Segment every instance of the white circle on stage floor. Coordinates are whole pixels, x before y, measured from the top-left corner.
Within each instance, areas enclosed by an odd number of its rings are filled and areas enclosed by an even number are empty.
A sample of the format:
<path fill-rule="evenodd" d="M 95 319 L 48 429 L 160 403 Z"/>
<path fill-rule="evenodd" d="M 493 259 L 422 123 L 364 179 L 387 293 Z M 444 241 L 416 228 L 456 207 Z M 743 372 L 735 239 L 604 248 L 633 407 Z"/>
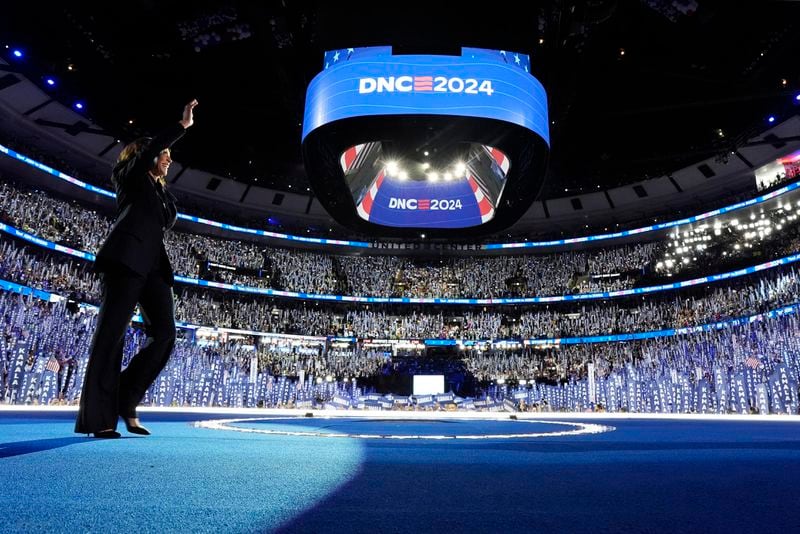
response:
<path fill-rule="evenodd" d="M 481 419 L 478 421 L 569 426 L 570 430 L 557 430 L 550 432 L 531 432 L 492 434 L 379 434 L 291 430 L 245 427 L 232 425 L 250 422 L 274 422 L 279 423 L 284 421 L 301 420 L 312 422 L 316 420 L 342 420 L 342 417 L 319 417 L 294 416 L 286 417 L 220 419 L 193 422 L 193 426 L 200 428 L 280 436 L 291 436 L 333 438 L 372 439 L 415 440 L 441 440 L 524 439 L 552 437 L 561 437 L 598 434 L 616 430 L 616 427 L 590 423 L 525 419 Z M 477 422 L 476 420 L 460 419 L 448 419 L 448 421 L 464 421 Z M 408 419 L 407 422 L 433 422 L 430 420 L 418 420 Z M 355 419 L 359 421 L 369 420 L 353 417 L 348 419 Z M 371 419 L 371 422 L 378 422 L 382 419 Z M 398 421 L 394 420 L 384 420 L 383 422 Z"/>

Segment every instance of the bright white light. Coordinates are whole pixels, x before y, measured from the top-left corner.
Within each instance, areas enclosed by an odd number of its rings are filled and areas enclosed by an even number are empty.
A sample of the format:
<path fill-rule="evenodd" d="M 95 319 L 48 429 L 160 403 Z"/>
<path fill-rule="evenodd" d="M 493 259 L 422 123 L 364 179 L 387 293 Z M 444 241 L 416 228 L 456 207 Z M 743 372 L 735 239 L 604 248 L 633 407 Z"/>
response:
<path fill-rule="evenodd" d="M 454 174 L 458 176 L 465 174 L 467 169 L 465 164 L 462 162 L 457 162 L 454 166 Z"/>
<path fill-rule="evenodd" d="M 430 163 L 429 162 L 425 162 L 422 164 L 422 168 L 424 169 L 428 169 L 430 167 Z"/>
<path fill-rule="evenodd" d="M 408 173 L 405 171 L 400 171 L 398 174 L 398 178 L 403 181 L 409 180 L 408 179 Z"/>
<path fill-rule="evenodd" d="M 450 181 L 454 178 L 453 177 L 452 173 L 448 172 L 445 172 L 443 176 L 445 181 Z"/>
<path fill-rule="evenodd" d="M 432 172 L 427 175 L 428 179 L 432 182 L 437 182 L 439 179 L 439 174 L 436 172 Z"/>
<path fill-rule="evenodd" d="M 393 176 L 397 174 L 399 170 L 398 163 L 395 161 L 389 161 L 386 166 L 387 173 Z"/>
<path fill-rule="evenodd" d="M 413 394 L 416 395 L 440 394 L 445 392 L 444 375 L 413 375 Z"/>

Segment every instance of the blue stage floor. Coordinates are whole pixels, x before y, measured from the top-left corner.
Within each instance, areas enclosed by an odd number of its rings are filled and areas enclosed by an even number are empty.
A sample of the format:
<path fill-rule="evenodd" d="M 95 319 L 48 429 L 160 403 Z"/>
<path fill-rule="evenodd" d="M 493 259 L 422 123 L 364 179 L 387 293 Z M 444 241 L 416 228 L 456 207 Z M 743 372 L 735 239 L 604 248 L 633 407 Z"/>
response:
<path fill-rule="evenodd" d="M 234 417 L 230 415 L 142 413 L 142 420 L 155 435 L 147 437 L 125 435 L 120 440 L 96 440 L 72 434 L 74 412 L 0 412 L 0 531 L 5 532 L 267 532 L 438 532 L 448 534 L 466 532 L 800 532 L 800 422 L 591 419 L 585 422 L 616 427 L 613 431 L 596 434 L 504 439 L 451 439 L 453 435 L 472 437 L 483 434 L 540 433 L 574 429 L 570 426 L 507 420 L 508 414 L 498 414 L 499 421 L 422 421 L 303 418 L 229 423 L 235 430 L 197 428 L 192 421 Z M 333 434 L 364 434 L 385 436 L 369 439 L 329 437 Z M 441 436 L 449 439 L 393 439 L 393 436 Z"/>

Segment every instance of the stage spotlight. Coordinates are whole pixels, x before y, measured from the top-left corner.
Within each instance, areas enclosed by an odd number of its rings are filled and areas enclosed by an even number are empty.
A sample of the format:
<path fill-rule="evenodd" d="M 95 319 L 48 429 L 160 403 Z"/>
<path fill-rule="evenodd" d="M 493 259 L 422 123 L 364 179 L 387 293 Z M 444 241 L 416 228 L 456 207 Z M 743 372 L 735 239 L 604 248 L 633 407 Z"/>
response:
<path fill-rule="evenodd" d="M 79 102 L 75 102 L 74 107 L 79 110 L 83 110 L 84 109 L 84 105 L 82 102 L 78 101 Z"/>
<path fill-rule="evenodd" d="M 46 84 L 51 87 L 55 86 L 56 83 L 54 79 L 50 77 L 47 77 L 45 81 Z"/>
<path fill-rule="evenodd" d="M 14 57 L 18 58 L 22 58 L 23 57 L 23 53 L 22 51 L 18 49 L 14 49 L 12 53 Z"/>
<path fill-rule="evenodd" d="M 775 122 L 775 117 L 773 116 L 769 116 L 767 120 L 770 124 L 771 123 Z"/>

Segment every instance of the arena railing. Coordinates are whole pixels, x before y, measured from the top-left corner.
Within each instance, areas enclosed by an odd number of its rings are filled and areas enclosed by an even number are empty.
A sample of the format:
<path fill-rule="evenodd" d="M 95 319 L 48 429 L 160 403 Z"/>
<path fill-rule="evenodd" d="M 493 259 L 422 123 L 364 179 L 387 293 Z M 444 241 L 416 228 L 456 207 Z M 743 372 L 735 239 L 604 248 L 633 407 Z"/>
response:
<path fill-rule="evenodd" d="M 531 249 L 612 240 L 677 227 L 702 221 L 720 215 L 729 213 L 766 202 L 796 189 L 800 188 L 800 180 L 751 199 L 696 215 L 675 220 L 623 231 L 555 240 L 505 243 L 489 243 L 476 246 L 476 250 Z M 375 244 L 367 242 L 301 236 L 233 225 L 179 212 L 178 218 L 184 220 L 234 232 L 260 236 L 281 240 L 330 246 L 337 246 L 361 248 L 373 248 Z M 89 184 L 46 165 L 0 144 L 0 153 L 29 165 L 48 174 L 91 192 L 111 198 L 117 198 L 114 192 Z"/>

